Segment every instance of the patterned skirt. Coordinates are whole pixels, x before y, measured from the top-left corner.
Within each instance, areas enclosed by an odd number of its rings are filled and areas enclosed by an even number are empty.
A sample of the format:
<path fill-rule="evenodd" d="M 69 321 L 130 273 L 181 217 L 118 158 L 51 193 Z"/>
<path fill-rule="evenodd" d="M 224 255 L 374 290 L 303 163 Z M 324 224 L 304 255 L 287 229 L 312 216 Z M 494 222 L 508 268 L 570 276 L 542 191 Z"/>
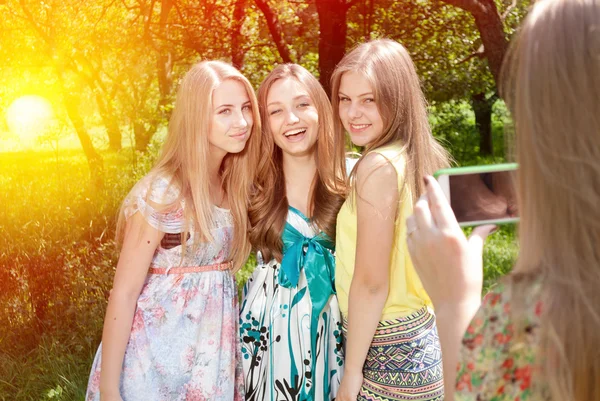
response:
<path fill-rule="evenodd" d="M 364 382 L 357 400 L 366 401 L 393 401 L 398 400 L 443 401 L 444 395 L 442 361 L 441 349 L 435 322 L 435 317 L 425 307 L 406 317 L 380 322 L 367 355 L 363 369 Z M 347 322 L 344 318 L 343 330 L 345 335 L 347 330 Z"/>

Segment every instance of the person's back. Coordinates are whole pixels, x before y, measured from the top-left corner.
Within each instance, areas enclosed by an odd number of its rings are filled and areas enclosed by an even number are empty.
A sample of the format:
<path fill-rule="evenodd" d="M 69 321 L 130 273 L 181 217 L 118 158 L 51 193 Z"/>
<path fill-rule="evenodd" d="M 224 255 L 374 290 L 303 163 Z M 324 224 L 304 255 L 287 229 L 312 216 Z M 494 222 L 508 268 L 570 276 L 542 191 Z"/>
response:
<path fill-rule="evenodd" d="M 508 279 L 513 290 L 510 314 L 519 317 L 512 326 L 523 327 L 533 305 L 529 298 L 537 293 L 531 290 L 539 285 L 539 351 L 535 358 L 540 371 L 532 377 L 534 389 L 547 390 L 551 400 L 600 400 L 600 187 L 600 0 L 544 0 L 533 7 L 514 45 L 505 71 L 510 75 L 504 92 L 516 121 L 519 170 L 518 188 L 521 214 L 519 259 L 514 274 Z"/>
<path fill-rule="evenodd" d="M 508 83 L 501 89 L 516 122 L 519 170 L 518 183 L 520 221 L 519 236 L 520 255 L 514 271 L 486 297 L 481 308 L 467 329 L 459 351 L 459 335 L 477 307 L 477 298 L 481 290 L 481 239 L 487 228 L 478 228 L 472 241 L 467 242 L 434 180 L 428 179 L 428 197 L 417 203 L 414 216 L 409 219 L 409 247 L 414 264 L 436 308 L 445 366 L 460 360 L 456 388 L 456 398 L 462 400 L 545 400 L 600 401 L 600 0 L 542 0 L 535 4 L 513 44 L 504 68 Z M 451 385 L 454 373 L 445 367 L 447 388 Z M 463 317 L 452 321 L 453 326 L 445 323 L 450 315 Z M 441 259 L 447 263 L 442 267 L 436 265 Z"/>

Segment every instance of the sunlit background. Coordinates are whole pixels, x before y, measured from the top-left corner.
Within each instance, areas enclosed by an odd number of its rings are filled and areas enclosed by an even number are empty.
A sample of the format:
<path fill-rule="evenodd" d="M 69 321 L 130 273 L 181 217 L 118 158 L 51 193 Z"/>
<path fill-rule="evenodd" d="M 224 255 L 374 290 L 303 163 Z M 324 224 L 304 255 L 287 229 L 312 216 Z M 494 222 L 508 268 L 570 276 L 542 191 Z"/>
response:
<path fill-rule="evenodd" d="M 42 138 L 56 125 L 56 122 L 52 106 L 48 100 L 40 96 L 34 95 L 29 95 L 20 97 L 13 101 L 6 111 L 5 116 L 10 135 L 8 139 L 4 139 L 2 149 L 11 151 L 32 149 L 40 146 Z"/>
<path fill-rule="evenodd" d="M 217 59 L 234 64 L 256 87 L 274 66 L 285 61 L 302 64 L 328 88 L 329 75 L 346 50 L 365 40 L 386 37 L 401 42 L 413 57 L 428 102 L 433 133 L 462 165 L 498 162 L 506 160 L 505 138 L 511 120 L 495 88 L 501 58 L 487 59 L 488 55 L 502 55 L 531 0 L 439 0 L 29 0 L 0 0 L 0 400 L 83 401 L 92 358 L 101 336 L 105 308 L 118 254 L 114 239 L 115 221 L 121 202 L 136 181 L 150 169 L 160 151 L 181 77 L 198 60 Z M 490 240 L 486 253 L 486 287 L 511 268 L 515 255 L 514 230 L 504 227 Z M 494 35 L 481 35 L 473 15 L 456 6 L 467 2 L 501 23 L 479 28 L 496 30 Z M 238 282 L 243 283 L 251 268 L 251 263 L 241 271 Z M 482 38 L 492 38 L 494 43 L 484 43 Z"/>

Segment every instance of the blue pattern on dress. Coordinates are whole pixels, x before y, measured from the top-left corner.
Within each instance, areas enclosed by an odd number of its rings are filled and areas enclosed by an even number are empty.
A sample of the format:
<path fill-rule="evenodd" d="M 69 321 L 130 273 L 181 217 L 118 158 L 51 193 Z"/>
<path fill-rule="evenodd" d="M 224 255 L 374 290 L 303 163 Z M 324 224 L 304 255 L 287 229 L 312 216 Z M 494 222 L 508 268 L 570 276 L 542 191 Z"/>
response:
<path fill-rule="evenodd" d="M 259 255 L 258 265 L 246 286 L 240 316 L 240 328 L 242 340 L 242 349 L 247 400 L 332 400 L 336 395 L 343 369 L 341 320 L 333 283 L 334 272 L 333 243 L 324 233 L 317 233 L 310 221 L 297 209 L 290 207 L 282 238 L 284 255 L 282 265 L 275 260 L 265 263 Z"/>

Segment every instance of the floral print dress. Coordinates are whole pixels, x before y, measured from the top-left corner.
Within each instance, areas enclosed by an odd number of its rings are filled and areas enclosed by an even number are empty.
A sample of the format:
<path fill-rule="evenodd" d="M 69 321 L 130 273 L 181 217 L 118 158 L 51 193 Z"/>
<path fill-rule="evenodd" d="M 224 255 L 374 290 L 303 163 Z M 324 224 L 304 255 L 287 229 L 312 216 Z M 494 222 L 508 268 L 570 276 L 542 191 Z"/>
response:
<path fill-rule="evenodd" d="M 333 244 L 324 233 L 318 233 L 308 218 L 295 208 L 290 206 L 283 235 L 284 253 L 282 264 L 274 260 L 264 262 L 259 251 L 257 267 L 246 285 L 240 315 L 240 328 L 246 396 L 247 401 L 327 401 L 335 399 L 343 371 L 342 333 L 341 318 L 333 283 L 335 262 L 332 254 Z"/>
<path fill-rule="evenodd" d="M 120 392 L 124 401 L 159 401 L 241 400 L 243 396 L 243 379 L 239 354 L 237 289 L 231 270 L 215 270 L 179 273 L 173 274 L 148 274 L 137 303 L 129 340 L 125 353 L 121 377 Z M 184 202 L 159 212 L 150 204 L 169 204 L 177 200 L 179 194 L 166 177 L 145 176 L 134 188 L 125 200 L 125 217 L 140 213 L 150 225 L 166 233 L 165 237 L 155 252 L 150 268 L 168 270 L 182 266 L 189 267 L 218 265 L 229 260 L 233 233 L 233 220 L 229 210 L 214 207 L 215 225 L 212 232 L 213 242 L 200 244 L 193 252 L 188 251 L 182 259 L 181 233 L 185 227 L 183 216 Z M 102 344 L 93 363 L 85 400 L 99 400 Z M 187 241 L 188 249 L 192 249 L 194 237 L 193 231 Z M 173 238 L 179 238 L 179 243 L 172 244 Z"/>
<path fill-rule="evenodd" d="M 541 282 L 537 281 L 525 296 L 524 316 L 518 322 L 511 320 L 511 306 L 512 288 L 510 284 L 499 284 L 485 297 L 481 307 L 471 322 L 463 338 L 456 385 L 455 399 L 459 401 L 550 401 L 547 389 L 537 378 L 541 368 L 537 356 L 539 341 L 538 333 L 542 308 L 540 297 Z"/>

